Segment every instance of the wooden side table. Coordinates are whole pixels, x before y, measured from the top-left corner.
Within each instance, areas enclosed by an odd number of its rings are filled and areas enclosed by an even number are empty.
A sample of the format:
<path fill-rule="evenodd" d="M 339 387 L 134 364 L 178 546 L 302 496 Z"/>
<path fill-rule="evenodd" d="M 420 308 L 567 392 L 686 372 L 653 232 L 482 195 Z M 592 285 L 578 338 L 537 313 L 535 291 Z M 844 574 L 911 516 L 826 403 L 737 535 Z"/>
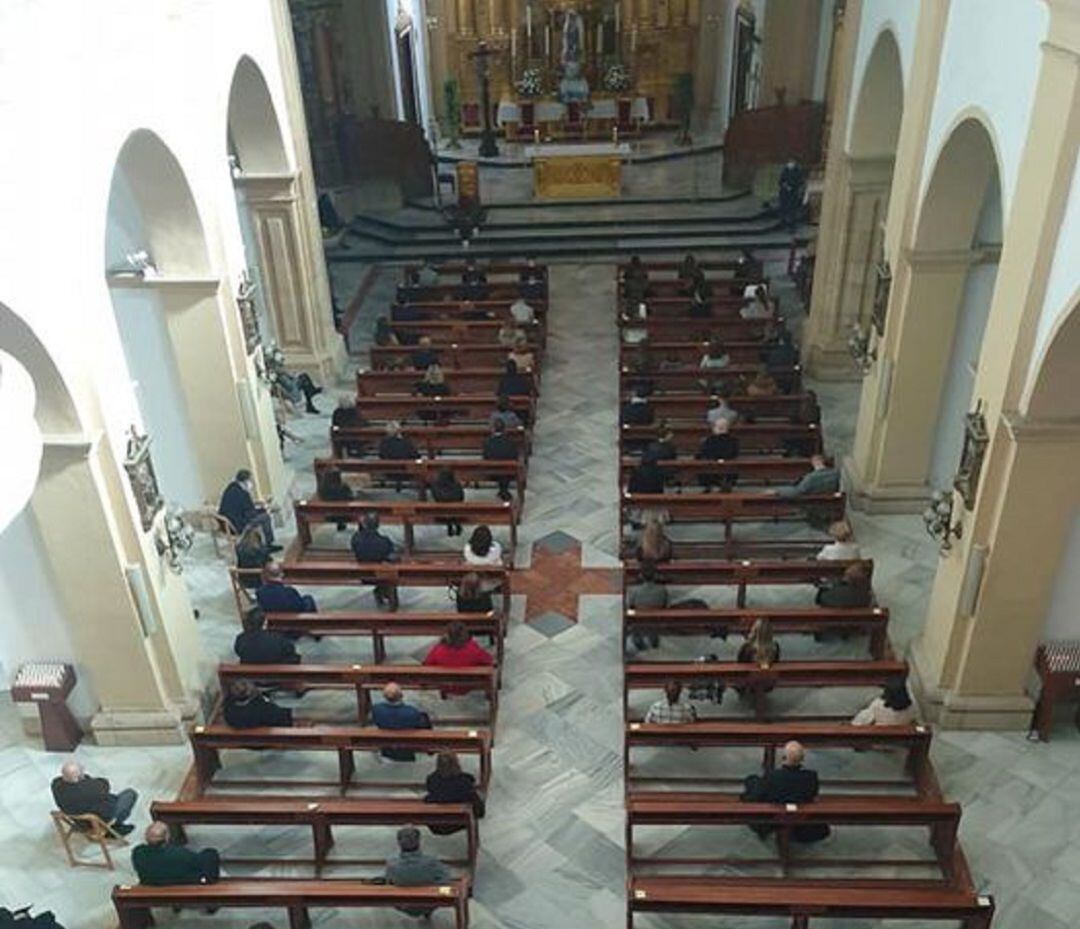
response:
<path fill-rule="evenodd" d="M 1042 643 L 1037 650 L 1035 658 L 1035 669 L 1041 680 L 1041 692 L 1033 714 L 1031 731 L 1037 734 L 1040 741 L 1048 741 L 1055 707 L 1058 700 L 1080 696 L 1080 640 L 1061 640 Z M 1080 708 L 1078 710 L 1076 723 L 1080 727 Z"/>
<path fill-rule="evenodd" d="M 12 699 L 16 702 L 37 704 L 45 748 L 47 751 L 70 752 L 81 742 L 84 733 L 66 703 L 67 696 L 73 691 L 77 681 L 73 666 L 62 663 L 37 663 L 20 665 L 11 689 Z"/>

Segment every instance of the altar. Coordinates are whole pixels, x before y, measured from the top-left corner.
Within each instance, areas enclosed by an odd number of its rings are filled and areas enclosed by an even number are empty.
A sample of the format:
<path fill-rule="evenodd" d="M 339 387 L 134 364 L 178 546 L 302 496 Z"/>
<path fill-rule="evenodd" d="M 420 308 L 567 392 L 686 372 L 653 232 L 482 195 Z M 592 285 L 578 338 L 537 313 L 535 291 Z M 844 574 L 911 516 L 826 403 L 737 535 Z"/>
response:
<path fill-rule="evenodd" d="M 629 145 L 610 143 L 590 143 L 586 144 L 553 144 L 526 146 L 524 150 L 526 158 L 532 162 L 534 174 L 534 196 L 538 199 L 573 199 L 618 197 L 621 193 L 621 172 L 623 160 L 630 152 Z"/>

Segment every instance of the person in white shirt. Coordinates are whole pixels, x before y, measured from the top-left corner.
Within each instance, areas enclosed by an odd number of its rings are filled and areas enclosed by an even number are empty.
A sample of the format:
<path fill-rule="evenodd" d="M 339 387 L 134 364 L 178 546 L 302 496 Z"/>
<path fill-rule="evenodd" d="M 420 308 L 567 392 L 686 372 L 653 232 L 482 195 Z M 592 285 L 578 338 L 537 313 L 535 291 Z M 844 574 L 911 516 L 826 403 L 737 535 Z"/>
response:
<path fill-rule="evenodd" d="M 531 305 L 527 303 L 523 297 L 519 297 L 510 307 L 510 313 L 515 323 L 521 326 L 533 324 L 535 313 Z"/>
<path fill-rule="evenodd" d="M 822 548 L 816 556 L 816 560 L 829 560 L 856 561 L 862 558 L 859 546 L 854 540 L 852 527 L 845 518 L 832 523 L 829 527 L 828 532 L 833 541 Z"/>
<path fill-rule="evenodd" d="M 866 707 L 858 712 L 852 720 L 852 725 L 859 726 L 893 726 L 908 725 L 916 720 L 917 712 L 904 681 L 898 680 L 888 684 L 883 688 L 882 695 L 876 698 Z"/>
<path fill-rule="evenodd" d="M 765 285 L 757 285 L 751 297 L 740 310 L 740 317 L 744 319 L 764 319 L 771 318 L 773 314 L 772 304 Z"/>
<path fill-rule="evenodd" d="M 500 544 L 494 539 L 490 530 L 486 525 L 479 525 L 472 533 L 464 548 L 464 557 L 466 562 L 473 565 L 491 565 L 496 566 L 502 564 L 502 552 Z"/>
<path fill-rule="evenodd" d="M 703 369 L 720 369 L 725 368 L 730 364 L 731 360 L 730 356 L 724 349 L 723 345 L 717 340 L 712 340 L 709 343 L 704 354 L 700 360 L 699 367 Z"/>

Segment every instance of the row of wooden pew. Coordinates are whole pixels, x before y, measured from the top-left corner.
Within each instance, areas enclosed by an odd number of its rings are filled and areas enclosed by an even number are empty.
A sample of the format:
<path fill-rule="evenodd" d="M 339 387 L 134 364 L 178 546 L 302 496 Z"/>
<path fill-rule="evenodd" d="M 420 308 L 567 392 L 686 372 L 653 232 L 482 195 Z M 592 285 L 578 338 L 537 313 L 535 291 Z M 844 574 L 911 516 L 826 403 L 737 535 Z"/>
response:
<path fill-rule="evenodd" d="M 840 578 L 853 562 L 815 559 L 825 538 L 803 530 L 845 517 L 846 501 L 843 492 L 793 498 L 765 493 L 774 484 L 793 484 L 811 468 L 808 456 L 823 450 L 814 397 L 801 392 L 801 371 L 795 368 L 777 380 L 786 392 L 761 398 L 743 395 L 730 389 L 755 370 L 759 350 L 774 338 L 782 320 L 740 320 L 744 277 L 725 288 L 733 262 L 704 266 L 713 291 L 710 319 L 692 318 L 684 281 L 671 280 L 677 265 L 645 264 L 649 314 L 644 322 L 627 313 L 623 298 L 627 265 L 620 265 L 616 314 L 622 329 L 644 329 L 646 341 L 621 347 L 620 396 L 624 401 L 645 386 L 656 421 L 650 425 L 624 425 L 620 431 L 620 535 L 624 557 L 622 617 L 627 927 L 642 913 L 786 918 L 793 929 L 809 929 L 827 920 L 906 919 L 959 922 L 965 929 L 989 929 L 994 902 L 977 893 L 957 838 L 961 810 L 943 798 L 929 759 L 931 732 L 925 725 L 853 726 L 849 717 L 792 716 L 783 712 L 785 688 L 825 688 L 852 695 L 852 714 L 868 691 L 907 676 L 906 663 L 893 655 L 888 636 L 889 610 L 875 603 L 845 609 L 812 605 L 817 586 Z M 669 649 L 685 638 L 745 636 L 756 620 L 767 619 L 777 636 L 864 637 L 865 657 L 784 659 L 764 665 L 727 659 L 674 660 L 629 647 L 628 642 L 662 641 Z M 742 779 L 723 767 L 756 748 L 760 773 L 776 768 L 781 747 L 794 739 L 816 758 L 854 752 L 876 776 L 838 777 L 829 770 L 820 799 L 800 805 L 741 802 Z M 919 879 L 858 876 L 867 861 L 799 855 L 799 830 L 821 827 L 921 830 L 928 836 L 928 854 L 915 861 L 877 860 L 879 866 L 920 869 L 936 876 Z M 739 693 L 735 714 L 728 701 L 711 710 L 703 703 L 695 722 L 668 724 L 643 721 L 640 694 L 658 695 L 668 681 L 718 701 L 727 687 Z M 739 441 L 739 458 L 706 462 L 693 457 L 707 430 L 706 413 L 719 393 L 741 414 L 731 432 Z M 676 457 L 662 460 L 665 490 L 658 494 L 632 494 L 627 489 L 645 448 L 662 437 L 676 448 Z M 649 517 L 662 519 L 672 560 L 645 566 L 638 562 L 636 532 Z M 683 594 L 668 594 L 668 608 L 633 608 L 629 593 L 645 576 Z M 677 842 L 656 843 L 656 829 L 709 830 L 708 854 L 689 854 Z M 723 838 L 748 828 L 770 837 L 770 856 Z M 718 339 L 733 362 L 719 371 L 698 368 L 698 359 Z M 779 605 L 756 594 L 789 589 L 796 603 Z M 673 763 L 679 752 L 692 751 L 694 774 Z M 720 493 L 698 492 L 704 480 L 722 486 Z M 785 525 L 799 529 L 788 537 L 776 532 Z M 873 563 L 865 560 L 861 569 L 872 579 Z"/>
<path fill-rule="evenodd" d="M 457 590 L 466 574 L 476 574 L 493 595 L 495 610 L 483 614 L 401 609 L 392 612 L 355 609 L 266 615 L 266 628 L 286 634 L 344 640 L 352 648 L 367 644 L 357 663 L 262 665 L 224 663 L 217 668 L 221 688 L 240 678 L 286 693 L 337 691 L 354 695 L 356 722 L 348 725 L 301 704 L 290 728 L 233 729 L 216 716 L 190 733 L 194 765 L 179 797 L 154 803 L 152 813 L 182 838 L 190 828 L 296 826 L 310 831 L 310 878 L 227 878 L 204 886 L 116 888 L 113 898 L 122 929 L 149 927 L 152 907 L 278 909 L 287 913 L 290 929 L 307 929 L 313 909 L 448 910 L 458 929 L 465 929 L 479 847 L 479 828 L 472 804 L 427 803 L 418 793 L 424 783 L 384 775 L 383 769 L 357 764 L 358 757 L 403 750 L 423 759 L 450 750 L 473 770 L 482 797 L 490 785 L 517 522 L 523 505 L 546 312 L 546 269 L 542 269 L 544 297 L 530 299 L 539 320 L 531 393 L 510 401 L 526 425 L 512 432 L 521 447 L 518 460 L 484 461 L 478 454 L 489 431 L 485 421 L 496 407 L 494 363 L 500 363 L 507 349 L 488 344 L 499 325 L 470 319 L 478 304 L 453 300 L 451 284 L 407 293 L 412 305 L 423 310 L 420 320 L 404 324 L 433 340 L 443 364 L 467 372 L 447 377 L 453 394 L 442 401 L 404 396 L 417 373 L 379 370 L 357 375 L 358 414 L 367 425 L 402 418 L 422 455 L 417 460 L 382 460 L 373 456 L 385 429 L 381 424 L 331 429 L 332 457 L 315 461 L 317 484 L 332 470 L 371 489 L 392 489 L 419 499 L 295 500 L 293 510 L 298 532 L 283 557 L 284 581 L 295 586 L 360 589 L 376 583 L 402 590 Z M 461 834 L 463 851 L 446 862 L 461 869 L 462 877 L 432 887 L 399 887 L 338 875 L 376 864 L 377 858 L 351 859 L 335 852 L 335 834 L 347 830 L 408 825 Z M 487 709 L 481 717 L 463 718 L 440 714 L 429 730 L 383 730 L 368 723 L 373 692 L 393 680 L 406 691 L 479 692 Z M 408 637 L 438 637 L 455 618 L 491 645 L 494 667 L 451 668 L 399 663 L 388 656 L 387 641 Z M 475 565 L 417 538 L 421 528 L 487 525 L 508 535 L 503 565 Z M 401 531 L 401 560 L 363 565 L 354 559 L 337 526 L 352 529 L 365 513 Z M 509 478 L 517 491 L 512 501 L 474 499 L 452 504 L 434 503 L 427 492 L 434 477 L 447 465 L 466 487 L 485 487 Z M 299 779 L 267 774 L 265 762 L 281 754 L 332 758 L 334 775 L 318 778 L 305 769 Z M 500 318 L 518 290 L 512 282 L 491 285 L 493 316 Z M 243 591 L 250 571 L 233 567 L 231 571 L 239 611 L 250 603 Z M 233 772 L 222 765 L 224 755 L 242 755 L 246 762 Z M 371 357 L 377 369 L 396 353 L 375 347 Z M 425 405 L 441 404 L 436 420 L 424 418 Z M 268 854 L 265 859 L 245 859 L 245 864 L 274 865 L 277 859 Z M 500 270 L 513 277 L 526 266 L 508 265 Z M 417 295 L 430 296 L 438 305 L 417 302 Z M 409 423 L 416 418 L 424 423 L 417 435 Z"/>

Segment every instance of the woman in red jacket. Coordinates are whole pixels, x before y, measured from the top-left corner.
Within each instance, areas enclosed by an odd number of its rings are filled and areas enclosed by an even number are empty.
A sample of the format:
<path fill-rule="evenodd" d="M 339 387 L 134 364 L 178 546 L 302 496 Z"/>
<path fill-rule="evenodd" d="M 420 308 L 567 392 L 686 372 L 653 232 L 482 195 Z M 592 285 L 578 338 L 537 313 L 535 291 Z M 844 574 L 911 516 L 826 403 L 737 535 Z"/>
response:
<path fill-rule="evenodd" d="M 493 656 L 474 640 L 463 622 L 455 621 L 450 623 L 444 636 L 428 653 L 423 663 L 428 666 L 453 667 L 466 667 L 489 666 L 494 663 Z M 462 687 L 448 687 L 442 690 L 442 696 L 466 694 L 469 689 Z"/>

